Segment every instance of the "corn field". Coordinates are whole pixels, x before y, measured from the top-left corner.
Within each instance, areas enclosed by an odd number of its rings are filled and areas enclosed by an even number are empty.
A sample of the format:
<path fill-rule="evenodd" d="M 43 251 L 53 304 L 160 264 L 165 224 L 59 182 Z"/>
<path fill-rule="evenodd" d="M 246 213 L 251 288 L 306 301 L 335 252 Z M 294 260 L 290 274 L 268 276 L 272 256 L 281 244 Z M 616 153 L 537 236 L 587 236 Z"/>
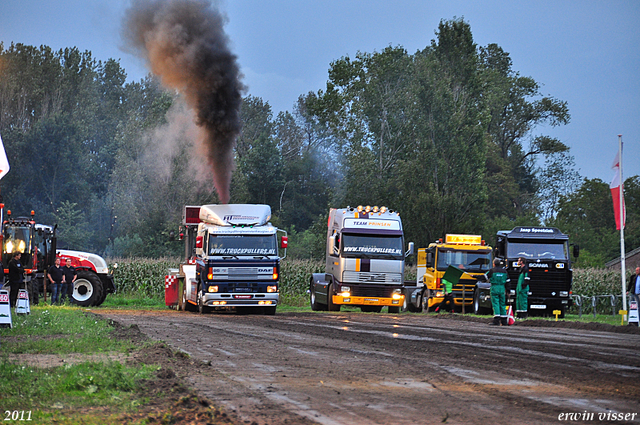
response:
<path fill-rule="evenodd" d="M 109 259 L 109 268 L 113 271 L 118 293 L 126 295 L 133 295 L 154 298 L 164 298 L 164 278 L 170 268 L 179 268 L 180 259 L 176 258 L 147 259 L 139 258 L 132 259 Z M 286 305 L 301 306 L 307 302 L 307 291 L 311 273 L 324 272 L 324 262 L 311 260 L 293 260 L 285 259 L 280 266 L 280 290 L 281 302 Z"/>
<path fill-rule="evenodd" d="M 164 298 L 164 277 L 170 268 L 178 268 L 180 258 L 139 259 L 110 259 L 109 264 L 114 273 L 118 293 L 155 298 Z M 574 270 L 573 294 L 582 296 L 582 314 L 593 314 L 593 301 L 592 297 L 596 296 L 596 313 L 601 314 L 611 314 L 612 311 L 616 312 L 622 308 L 620 271 L 615 271 L 600 269 L 587 268 Z M 280 277 L 280 295 L 282 304 L 292 306 L 304 306 L 308 301 L 307 291 L 311 274 L 324 272 L 324 262 L 317 260 L 298 260 L 286 259 L 281 262 Z M 415 267 L 407 269 L 406 279 L 415 281 Z M 573 306 L 569 313 L 577 313 L 579 310 L 577 306 Z M 615 296 L 615 305 L 611 305 L 611 295 Z M 631 269 L 627 274 L 631 275 Z"/>

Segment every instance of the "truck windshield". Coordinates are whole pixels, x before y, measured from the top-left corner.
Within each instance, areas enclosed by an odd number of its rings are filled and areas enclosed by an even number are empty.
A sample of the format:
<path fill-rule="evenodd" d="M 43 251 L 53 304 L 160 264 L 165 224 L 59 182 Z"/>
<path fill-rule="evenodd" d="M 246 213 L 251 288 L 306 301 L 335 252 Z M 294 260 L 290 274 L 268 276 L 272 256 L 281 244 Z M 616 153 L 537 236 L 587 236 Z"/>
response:
<path fill-rule="evenodd" d="M 403 241 L 402 236 L 396 235 L 387 236 L 375 235 L 342 234 L 342 240 L 343 254 L 347 257 L 375 257 L 380 258 L 403 259 Z"/>
<path fill-rule="evenodd" d="M 507 248 L 507 258 L 515 258 L 522 257 L 526 259 L 553 259 L 564 260 L 568 259 L 568 253 L 567 244 L 563 242 L 553 243 L 546 241 L 537 241 L 515 242 L 509 241 Z"/>
<path fill-rule="evenodd" d="M 232 255 L 277 255 L 276 239 L 275 235 L 209 235 L 208 250 L 209 255 L 215 256 Z"/>
<path fill-rule="evenodd" d="M 466 251 L 450 249 L 439 249 L 438 251 L 437 270 L 446 270 L 450 264 L 464 271 L 471 272 L 485 272 L 490 269 L 491 257 L 491 251 Z"/>

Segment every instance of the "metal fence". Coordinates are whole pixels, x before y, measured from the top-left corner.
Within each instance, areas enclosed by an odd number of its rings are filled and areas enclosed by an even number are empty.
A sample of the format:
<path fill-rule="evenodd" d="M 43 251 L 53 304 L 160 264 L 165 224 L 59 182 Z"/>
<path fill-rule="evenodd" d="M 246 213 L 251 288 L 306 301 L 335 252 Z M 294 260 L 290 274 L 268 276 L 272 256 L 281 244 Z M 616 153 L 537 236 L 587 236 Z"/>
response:
<path fill-rule="evenodd" d="M 568 310 L 572 313 L 577 313 L 581 318 L 583 314 L 592 314 L 595 319 L 598 314 L 610 314 L 614 316 L 618 314 L 618 311 L 622 310 L 622 295 L 613 295 L 613 294 L 589 296 L 573 294 L 573 306 Z M 627 298 L 627 309 L 630 304 L 630 300 Z"/>

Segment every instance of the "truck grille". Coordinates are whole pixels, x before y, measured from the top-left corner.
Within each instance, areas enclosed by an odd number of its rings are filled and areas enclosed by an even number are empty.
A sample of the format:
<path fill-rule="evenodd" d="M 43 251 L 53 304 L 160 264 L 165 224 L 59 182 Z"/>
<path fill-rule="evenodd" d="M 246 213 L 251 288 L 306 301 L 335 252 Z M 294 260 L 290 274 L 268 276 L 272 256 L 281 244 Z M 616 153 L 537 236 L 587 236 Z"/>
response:
<path fill-rule="evenodd" d="M 228 267 L 228 273 L 229 279 L 235 280 L 244 279 L 257 279 L 258 273 L 258 268 L 236 267 Z"/>
<path fill-rule="evenodd" d="M 368 297 L 385 298 L 389 298 L 392 296 L 393 290 L 398 288 L 374 285 L 355 285 L 351 287 L 351 296 L 356 297 Z"/>
<path fill-rule="evenodd" d="M 571 291 L 571 278 L 570 273 L 566 270 L 550 269 L 532 269 L 529 273 L 530 280 L 529 287 L 530 297 L 541 297 L 545 298 L 558 296 L 560 291 Z M 511 289 L 515 290 L 519 275 L 518 273 L 508 273 L 511 280 Z"/>
<path fill-rule="evenodd" d="M 344 271 L 343 274 L 343 283 L 354 283 L 387 284 L 393 284 L 397 285 L 401 284 L 401 273 L 386 273 L 366 272 Z"/>

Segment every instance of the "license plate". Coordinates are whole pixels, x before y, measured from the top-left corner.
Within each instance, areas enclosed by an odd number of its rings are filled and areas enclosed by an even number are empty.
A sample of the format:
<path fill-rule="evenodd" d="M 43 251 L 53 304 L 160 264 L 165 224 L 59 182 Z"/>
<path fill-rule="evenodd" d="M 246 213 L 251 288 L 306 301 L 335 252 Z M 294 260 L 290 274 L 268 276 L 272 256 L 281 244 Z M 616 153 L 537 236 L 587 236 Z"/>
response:
<path fill-rule="evenodd" d="M 548 307 L 545 305 L 531 305 L 530 308 L 533 309 L 545 309 Z"/>
<path fill-rule="evenodd" d="M 365 304 L 376 303 L 380 302 L 379 301 L 379 299 L 365 298 L 364 301 Z"/>

